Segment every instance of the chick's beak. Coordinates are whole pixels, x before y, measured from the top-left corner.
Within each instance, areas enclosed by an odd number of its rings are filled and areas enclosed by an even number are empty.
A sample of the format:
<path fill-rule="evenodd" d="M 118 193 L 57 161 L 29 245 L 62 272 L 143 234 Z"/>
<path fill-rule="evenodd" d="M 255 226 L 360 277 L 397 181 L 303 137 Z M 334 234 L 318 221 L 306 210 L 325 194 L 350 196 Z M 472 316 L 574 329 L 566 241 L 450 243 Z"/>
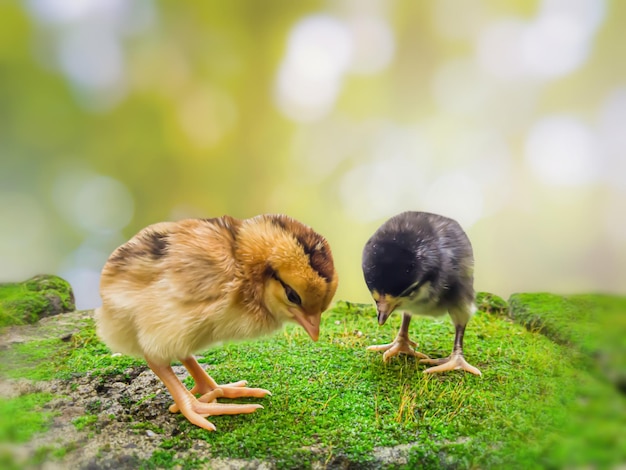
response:
<path fill-rule="evenodd" d="M 294 319 L 302 326 L 309 335 L 313 341 L 318 341 L 319 337 L 319 330 L 322 312 L 316 314 L 310 315 L 306 315 L 299 309 L 293 308 L 288 309 L 293 315 Z"/>
<path fill-rule="evenodd" d="M 394 311 L 398 304 L 398 302 L 391 299 L 387 297 L 383 297 L 383 298 L 376 301 L 378 320 L 379 325 L 383 325 L 392 312 Z"/>

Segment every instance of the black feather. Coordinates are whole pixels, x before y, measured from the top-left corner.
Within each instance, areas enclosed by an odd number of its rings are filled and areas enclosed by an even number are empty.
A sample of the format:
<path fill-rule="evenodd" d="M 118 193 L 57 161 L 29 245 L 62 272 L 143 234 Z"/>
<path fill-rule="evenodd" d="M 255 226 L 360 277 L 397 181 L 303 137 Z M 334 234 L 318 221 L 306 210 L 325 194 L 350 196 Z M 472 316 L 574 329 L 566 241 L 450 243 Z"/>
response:
<path fill-rule="evenodd" d="M 393 217 L 383 224 L 368 241 L 363 250 L 362 265 L 365 281 L 370 291 L 397 297 L 407 294 L 407 289 L 417 283 L 423 284 L 429 282 L 431 286 L 430 290 L 433 301 L 442 306 L 457 304 L 462 301 L 471 302 L 474 296 L 473 285 L 473 255 L 470 241 L 460 225 L 454 220 L 435 214 L 420 212 L 404 212 Z"/>

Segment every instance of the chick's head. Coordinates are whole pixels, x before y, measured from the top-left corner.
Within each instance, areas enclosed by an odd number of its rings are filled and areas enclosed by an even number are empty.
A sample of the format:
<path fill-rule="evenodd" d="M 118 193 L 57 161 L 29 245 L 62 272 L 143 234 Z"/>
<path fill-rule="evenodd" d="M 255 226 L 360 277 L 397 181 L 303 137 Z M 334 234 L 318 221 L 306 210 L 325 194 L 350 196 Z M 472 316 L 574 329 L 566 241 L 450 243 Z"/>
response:
<path fill-rule="evenodd" d="M 415 241 L 415 237 L 408 234 L 396 233 L 391 236 L 385 234 L 373 236 L 366 245 L 363 252 L 362 267 L 365 281 L 377 307 L 379 324 L 383 324 L 394 310 L 410 303 L 426 302 L 429 298 L 431 281 L 436 274 L 434 263 L 427 257 L 421 256 L 417 250 L 418 246 Z"/>
<path fill-rule="evenodd" d="M 328 308 L 337 288 L 338 281 L 329 244 L 324 238 L 309 227 L 284 215 L 263 215 L 260 230 L 263 235 L 263 256 L 264 274 L 263 303 L 272 316 L 279 322 L 295 321 L 301 325 L 315 342 L 319 336 L 319 327 L 322 313 Z"/>

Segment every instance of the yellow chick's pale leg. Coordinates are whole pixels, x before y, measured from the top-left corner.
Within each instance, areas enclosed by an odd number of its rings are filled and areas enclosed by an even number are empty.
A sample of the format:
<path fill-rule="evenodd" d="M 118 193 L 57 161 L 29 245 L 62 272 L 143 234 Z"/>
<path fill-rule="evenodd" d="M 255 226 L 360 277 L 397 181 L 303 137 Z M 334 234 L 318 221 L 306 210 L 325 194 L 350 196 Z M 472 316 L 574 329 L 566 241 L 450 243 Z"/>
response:
<path fill-rule="evenodd" d="M 404 313 L 401 326 L 397 336 L 393 342 L 388 344 L 368 346 L 367 350 L 376 351 L 386 351 L 383 355 L 383 361 L 387 362 L 391 358 L 402 353 L 405 354 L 423 359 L 429 359 L 428 356 L 420 352 L 414 350 L 417 344 L 409 339 L 409 327 L 411 319 L 411 315 L 408 313 Z"/>
<path fill-rule="evenodd" d="M 175 374 L 170 365 L 163 365 L 155 363 L 146 358 L 148 365 L 151 369 L 161 380 L 166 386 L 183 415 L 193 424 L 210 431 L 216 430 L 215 426 L 204 418 L 215 415 L 252 413 L 263 406 L 256 404 L 251 404 L 247 405 L 235 404 L 203 403 L 194 397 L 185 387 Z M 207 397 L 207 401 L 211 401 L 224 394 L 220 389 L 216 389 L 211 393 L 212 397 Z"/>
<path fill-rule="evenodd" d="M 190 391 L 191 394 L 200 394 L 198 401 L 208 403 L 215 399 L 212 394 L 215 390 L 222 390 L 221 396 L 228 398 L 253 397 L 261 398 L 267 395 L 271 395 L 270 391 L 264 389 L 247 387 L 247 381 L 243 380 L 238 382 L 219 385 L 210 377 L 193 356 L 180 360 L 195 381 L 195 385 Z M 169 407 L 170 412 L 175 413 L 180 410 L 176 403 Z"/>

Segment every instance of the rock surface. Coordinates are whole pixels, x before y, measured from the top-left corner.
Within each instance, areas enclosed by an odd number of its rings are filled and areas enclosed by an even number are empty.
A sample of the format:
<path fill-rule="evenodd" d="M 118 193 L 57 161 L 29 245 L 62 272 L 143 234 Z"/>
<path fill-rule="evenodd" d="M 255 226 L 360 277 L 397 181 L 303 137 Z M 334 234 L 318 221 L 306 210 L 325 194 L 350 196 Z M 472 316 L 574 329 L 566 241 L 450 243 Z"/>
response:
<path fill-rule="evenodd" d="M 71 312 L 75 310 L 75 299 L 71 285 L 63 279 L 54 275 L 39 275 L 20 283 L 8 283 L 0 284 L 0 327 L 15 324 L 34 323 L 42 318 L 56 315 L 66 312 Z"/>
<path fill-rule="evenodd" d="M 51 429 L 22 444 L 12 444 L 8 450 L 0 442 L 0 468 L 3 468 L 3 453 L 10 452 L 12 461 L 20 468 L 62 468 L 101 469 L 161 468 L 153 456 L 165 455 L 171 460 L 162 467 L 183 468 L 177 461 L 196 462 L 203 468 L 228 469 L 276 468 L 273 461 L 237 458 L 215 457 L 216 443 L 195 437 L 201 435 L 184 425 L 184 417 L 166 412 L 172 400 L 163 385 L 143 362 L 133 362 L 131 367 L 123 366 L 112 374 L 99 374 L 96 368 L 85 375 L 74 374 L 65 380 L 33 381 L 0 377 L 0 399 L 14 398 L 39 392 L 51 393 L 55 398 L 43 406 L 43 411 L 54 414 Z M 497 323 L 512 324 L 514 319 L 527 327 L 582 353 L 595 364 L 594 370 L 622 390 L 623 366 L 620 348 L 623 330 L 607 312 L 587 308 L 586 298 L 568 298 L 546 294 L 514 295 L 507 302 L 489 293 L 477 298 L 479 308 L 490 313 L 485 327 Z M 32 340 L 52 339 L 77 342 L 77 348 L 83 347 L 78 338 L 85 337 L 81 330 L 93 328 L 93 311 L 79 311 L 44 318 L 35 324 L 5 328 L 0 335 L 0 349 L 7 353 Z M 353 461 L 338 448 L 331 452 L 316 445 L 301 448 L 307 451 L 309 468 L 397 468 L 413 464 L 411 457 L 424 446 L 416 433 L 407 443 L 390 447 L 375 447 L 367 464 Z M 451 448 L 476 446 L 479 441 L 475 436 L 464 436 L 448 440 L 441 435 L 431 442 L 437 450 L 442 443 Z M 445 451 L 437 451 L 429 460 L 435 459 L 437 468 L 456 468 L 462 466 Z M 604 323 L 596 320 L 591 338 L 587 333 L 591 327 L 587 320 L 599 316 L 613 328 L 600 328 Z M 44 448 L 51 456 L 42 466 L 32 465 Z M 507 350 L 507 355 L 499 356 L 493 367 L 500 367 L 514 352 Z M 173 369 L 182 380 L 188 375 L 184 367 L 178 366 Z M 51 453 L 60 449 L 65 453 L 61 456 Z"/>

